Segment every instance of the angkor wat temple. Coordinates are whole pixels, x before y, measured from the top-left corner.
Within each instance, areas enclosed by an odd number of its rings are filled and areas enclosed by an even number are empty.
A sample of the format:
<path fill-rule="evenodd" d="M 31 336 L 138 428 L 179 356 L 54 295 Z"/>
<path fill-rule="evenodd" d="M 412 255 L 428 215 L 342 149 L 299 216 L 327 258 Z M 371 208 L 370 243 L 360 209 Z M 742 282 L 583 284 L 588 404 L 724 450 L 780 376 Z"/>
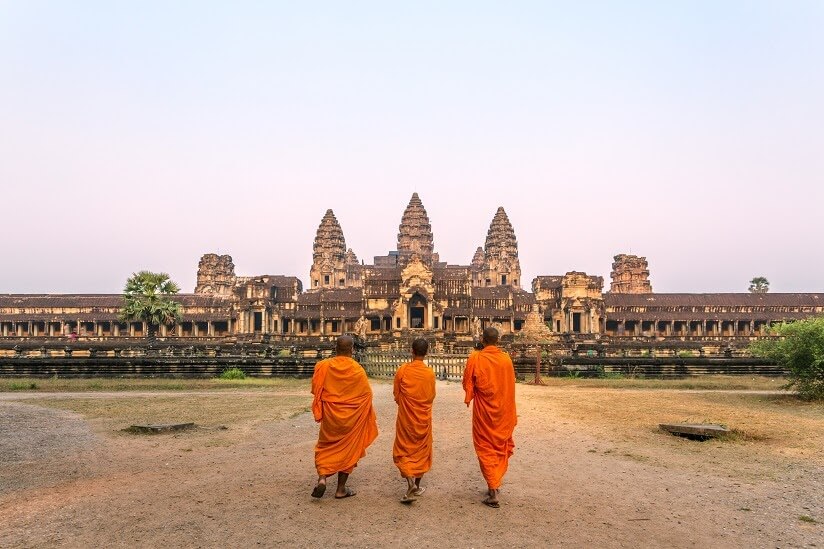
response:
<path fill-rule="evenodd" d="M 293 341 L 330 338 L 349 331 L 372 341 L 388 341 L 413 334 L 424 334 L 437 340 L 471 342 L 487 325 L 496 325 L 505 336 L 513 336 L 535 328 L 536 318 L 543 338 L 668 338 L 697 339 L 750 338 L 766 334 L 770 324 L 824 313 L 824 294 L 737 293 L 701 294 L 662 294 L 652 292 L 646 258 L 620 254 L 614 257 L 609 291 L 604 292 L 604 277 L 577 272 L 534 278 L 530 292 L 523 289 L 516 236 L 506 212 L 500 207 L 492 218 L 483 247 L 477 247 L 470 265 L 452 265 L 442 261 L 435 251 L 433 232 L 425 207 L 415 193 L 402 215 L 396 249 L 366 265 L 346 244 L 344 233 L 331 209 L 326 212 L 317 231 L 309 275 L 310 287 L 305 290 L 298 277 L 279 275 L 238 276 L 230 255 L 205 254 L 199 262 L 195 292 L 176 296 L 183 309 L 183 320 L 173 328 L 161 330 L 160 337 L 251 339 Z M 70 335 L 94 339 L 141 337 L 148 333 L 144 324 L 119 322 L 118 315 L 122 302 L 122 295 L 0 294 L 0 335 L 4 338 L 64 338 Z"/>

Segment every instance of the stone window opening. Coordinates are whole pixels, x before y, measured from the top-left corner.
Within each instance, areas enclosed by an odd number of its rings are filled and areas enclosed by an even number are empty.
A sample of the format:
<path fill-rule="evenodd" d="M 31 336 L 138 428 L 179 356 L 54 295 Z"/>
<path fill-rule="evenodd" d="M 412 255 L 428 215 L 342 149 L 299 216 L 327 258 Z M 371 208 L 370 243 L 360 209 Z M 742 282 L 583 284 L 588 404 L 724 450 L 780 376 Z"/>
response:
<path fill-rule="evenodd" d="M 501 275 L 501 283 L 502 285 L 506 285 L 507 283 L 507 276 L 508 275 L 505 274 Z"/>
<path fill-rule="evenodd" d="M 330 275 L 324 275 L 324 285 L 329 285 L 330 283 Z"/>

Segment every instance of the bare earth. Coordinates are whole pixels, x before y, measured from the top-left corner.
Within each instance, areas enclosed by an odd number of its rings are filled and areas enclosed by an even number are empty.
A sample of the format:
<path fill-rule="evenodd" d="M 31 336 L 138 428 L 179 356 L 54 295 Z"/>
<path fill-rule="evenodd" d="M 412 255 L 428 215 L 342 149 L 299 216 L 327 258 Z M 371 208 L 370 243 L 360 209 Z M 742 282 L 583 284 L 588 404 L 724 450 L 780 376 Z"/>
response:
<path fill-rule="evenodd" d="M 406 486 L 391 461 L 395 410 L 390 383 L 373 382 L 381 435 L 350 478 L 358 496 L 344 500 L 310 498 L 314 480 L 313 449 L 317 428 L 309 412 L 308 381 L 275 391 L 81 394 L 57 395 L 0 393 L 0 547 L 73 546 L 225 546 L 490 547 L 596 546 L 601 547 L 824 547 L 824 412 L 821 407 L 764 403 L 765 419 L 737 404 L 755 396 L 732 393 L 708 395 L 673 392 L 519 386 L 516 448 L 504 486 L 500 510 L 480 504 L 485 488 L 471 444 L 470 419 L 459 384 L 439 382 L 435 410 L 435 464 L 424 480 L 426 495 L 409 507 L 398 502 Z M 704 443 L 678 439 L 656 431 L 658 421 L 725 420 L 744 429 L 736 440 Z M 171 435 L 141 436 L 123 434 L 118 430 L 138 421 L 197 421 L 199 430 Z M 699 416 L 711 404 L 713 417 Z"/>

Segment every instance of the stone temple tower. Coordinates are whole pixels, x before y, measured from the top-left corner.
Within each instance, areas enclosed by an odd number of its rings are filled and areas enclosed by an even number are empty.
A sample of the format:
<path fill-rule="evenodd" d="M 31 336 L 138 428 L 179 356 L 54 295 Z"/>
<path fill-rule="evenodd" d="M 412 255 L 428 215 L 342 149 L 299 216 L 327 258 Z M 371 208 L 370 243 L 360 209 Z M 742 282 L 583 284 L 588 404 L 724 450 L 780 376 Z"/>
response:
<path fill-rule="evenodd" d="M 235 268 L 231 256 L 227 255 L 219 255 L 212 253 L 202 255 L 198 266 L 197 283 L 195 293 L 200 294 L 228 296 L 231 295 L 236 281 Z"/>
<path fill-rule="evenodd" d="M 472 286 L 482 286 L 483 282 L 482 278 L 485 258 L 484 250 L 482 247 L 478 247 L 475 252 L 472 260 L 470 268 L 472 275 Z"/>
<path fill-rule="evenodd" d="M 621 294 L 641 294 L 652 293 L 652 289 L 649 277 L 648 263 L 646 257 L 639 257 L 634 255 L 622 254 L 614 256 L 614 262 L 612 265 L 610 293 Z"/>
<path fill-rule="evenodd" d="M 431 225 L 426 211 L 417 193 L 413 193 L 411 200 L 405 210 L 399 227 L 397 251 L 400 265 L 406 265 L 413 255 L 417 255 L 421 261 L 430 267 L 439 261 L 438 255 L 434 251 L 434 240 Z"/>
<path fill-rule="evenodd" d="M 520 288 L 521 271 L 518 256 L 518 246 L 513 228 L 503 207 L 499 207 L 492 221 L 487 234 L 484 251 L 484 262 L 479 285 L 486 286 L 510 286 L 514 288 Z"/>
<path fill-rule="evenodd" d="M 332 210 L 328 209 L 322 219 L 316 234 L 313 249 L 313 262 L 310 272 L 310 290 L 325 288 L 341 288 L 353 285 L 347 274 L 347 265 L 351 263 L 357 263 L 357 259 L 354 253 L 347 249 L 342 229 Z"/>

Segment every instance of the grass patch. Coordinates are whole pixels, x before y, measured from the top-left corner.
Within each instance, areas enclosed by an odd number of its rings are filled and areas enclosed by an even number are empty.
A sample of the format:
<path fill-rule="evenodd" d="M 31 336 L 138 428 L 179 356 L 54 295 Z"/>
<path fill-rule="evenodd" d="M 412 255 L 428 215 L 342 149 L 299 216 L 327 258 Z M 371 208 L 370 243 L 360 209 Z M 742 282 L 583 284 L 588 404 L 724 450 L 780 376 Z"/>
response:
<path fill-rule="evenodd" d="M 241 368 L 233 367 L 222 371 L 219 377 L 222 380 L 245 380 L 246 376 L 245 372 Z"/>
<path fill-rule="evenodd" d="M 806 515 L 799 515 L 798 519 L 803 522 L 812 524 L 816 524 L 818 523 L 813 517 Z"/>
<path fill-rule="evenodd" d="M 38 389 L 36 382 L 25 381 L 16 381 L 8 383 L 7 390 L 12 391 L 33 391 Z"/>
<path fill-rule="evenodd" d="M 55 392 L 117 392 L 140 391 L 185 391 L 242 389 L 265 390 L 290 388 L 309 392 L 310 379 L 284 378 L 248 378 L 240 380 L 225 380 L 214 378 L 152 378 L 148 377 L 134 378 L 52 378 L 0 378 L 0 392 L 27 390 L 46 393 Z"/>

